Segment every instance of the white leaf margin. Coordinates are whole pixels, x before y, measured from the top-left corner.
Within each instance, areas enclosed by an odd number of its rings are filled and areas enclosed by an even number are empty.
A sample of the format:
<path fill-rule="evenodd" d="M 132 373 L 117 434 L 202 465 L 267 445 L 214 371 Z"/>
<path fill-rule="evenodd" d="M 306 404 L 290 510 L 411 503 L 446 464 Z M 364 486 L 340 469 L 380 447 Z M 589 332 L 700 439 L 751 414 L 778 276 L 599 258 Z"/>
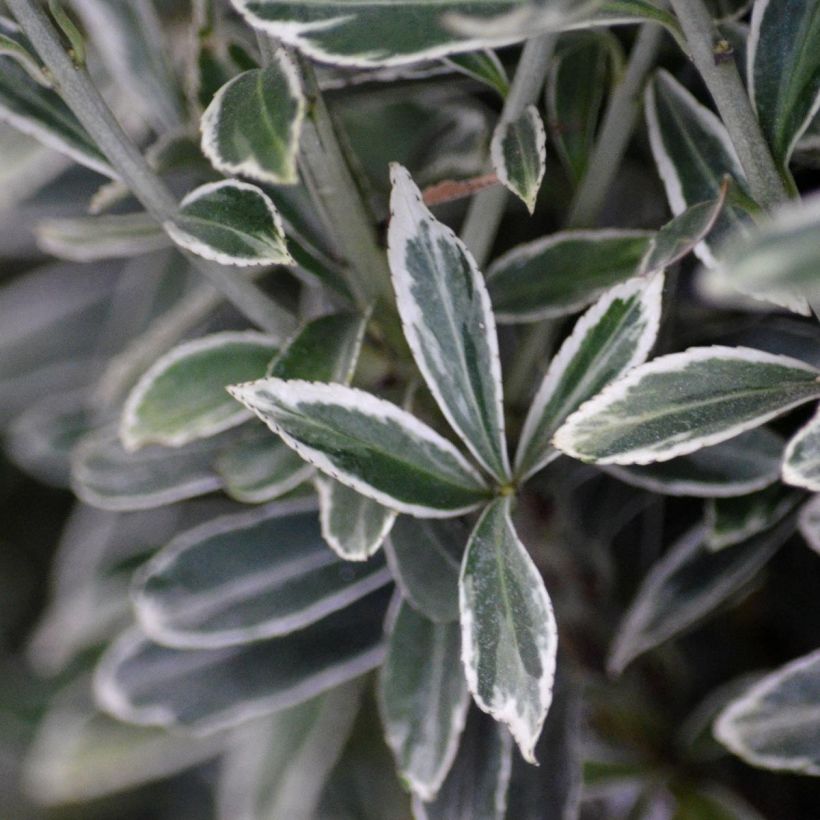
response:
<path fill-rule="evenodd" d="M 531 216 L 534 212 L 537 196 L 546 171 L 546 132 L 543 120 L 535 105 L 530 104 L 525 109 L 520 118 L 516 120 L 503 120 L 498 124 L 493 133 L 490 148 L 491 161 L 500 182 L 511 192 L 523 200 Z M 538 156 L 538 170 L 531 196 L 525 197 L 523 193 L 518 191 L 515 183 L 510 177 L 508 168 L 504 155 L 504 142 L 510 135 L 511 130 L 520 126 L 524 119 L 528 120 L 534 134 Z"/>
<path fill-rule="evenodd" d="M 805 475 L 795 463 L 794 457 L 797 447 L 810 437 L 815 437 L 820 445 L 820 407 L 815 414 L 788 442 L 784 452 L 781 475 L 784 482 L 789 485 L 806 488 L 813 492 L 820 492 L 820 479 L 812 479 Z M 820 453 L 817 460 L 820 464 Z"/>

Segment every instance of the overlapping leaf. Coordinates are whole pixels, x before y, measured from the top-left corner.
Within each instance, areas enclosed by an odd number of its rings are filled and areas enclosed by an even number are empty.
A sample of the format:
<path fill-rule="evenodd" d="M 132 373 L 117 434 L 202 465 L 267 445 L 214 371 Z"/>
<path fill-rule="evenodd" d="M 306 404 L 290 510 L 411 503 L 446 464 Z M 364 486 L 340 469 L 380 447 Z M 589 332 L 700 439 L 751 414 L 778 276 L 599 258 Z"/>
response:
<path fill-rule="evenodd" d="M 815 492 L 820 492 L 820 411 L 790 440 L 784 455 L 783 472 L 783 480 L 790 484 L 806 488 Z"/>

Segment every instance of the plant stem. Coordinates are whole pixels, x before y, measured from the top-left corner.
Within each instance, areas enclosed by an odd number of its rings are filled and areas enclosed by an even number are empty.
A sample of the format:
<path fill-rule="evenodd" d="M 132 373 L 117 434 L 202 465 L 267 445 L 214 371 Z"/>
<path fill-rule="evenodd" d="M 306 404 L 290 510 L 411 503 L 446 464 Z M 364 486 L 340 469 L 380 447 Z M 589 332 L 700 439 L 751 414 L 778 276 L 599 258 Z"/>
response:
<path fill-rule="evenodd" d="M 512 84 L 501 113 L 500 122 L 509 122 L 518 118 L 527 106 L 535 102 L 544 83 L 547 71 L 553 55 L 557 38 L 557 34 L 548 34 L 527 41 L 523 48 Z M 470 205 L 461 232 L 461 237 L 474 256 L 479 267 L 486 264 L 500 224 L 507 199 L 507 190 L 501 186 L 485 190 L 475 196 Z"/>
<path fill-rule="evenodd" d="M 614 91 L 609 103 L 585 174 L 575 194 L 567 222 L 567 228 L 581 228 L 594 226 L 628 146 L 640 109 L 640 97 L 647 74 L 654 64 L 663 35 L 663 28 L 659 25 L 645 24 L 641 28 L 633 46 L 623 78 Z"/>
<path fill-rule="evenodd" d="M 789 198 L 787 189 L 778 171 L 757 119 L 733 58 L 728 54 L 717 59 L 715 47 L 721 39 L 703 0 L 669 0 L 683 30 L 695 64 L 714 100 L 745 173 L 753 196 L 763 208 L 768 209 Z"/>
<path fill-rule="evenodd" d="M 30 0 L 9 0 L 7 5 L 54 78 L 55 86 L 66 103 L 137 199 L 161 225 L 174 220 L 177 210 L 177 202 L 169 190 L 148 165 L 140 152 L 119 124 L 85 70 L 74 65 L 50 20 L 38 5 Z M 280 334 L 295 329 L 294 317 L 274 302 L 255 285 L 232 269 L 186 254 L 191 261 L 215 287 L 249 319 L 261 328 Z"/>

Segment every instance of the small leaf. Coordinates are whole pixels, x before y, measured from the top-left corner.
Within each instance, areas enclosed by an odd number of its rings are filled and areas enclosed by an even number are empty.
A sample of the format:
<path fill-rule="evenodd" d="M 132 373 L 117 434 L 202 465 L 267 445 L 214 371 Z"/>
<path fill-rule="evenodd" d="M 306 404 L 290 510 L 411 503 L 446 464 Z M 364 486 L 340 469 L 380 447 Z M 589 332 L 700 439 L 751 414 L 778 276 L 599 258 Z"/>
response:
<path fill-rule="evenodd" d="M 557 644 L 557 631 L 551 604 L 540 574 L 517 536 L 510 519 L 510 502 L 508 498 L 491 502 L 476 525 L 465 552 L 460 579 L 460 604 L 462 639 L 462 657 L 469 686 L 478 707 L 509 727 L 526 761 L 535 763 L 534 749 L 551 701 Z"/>
<path fill-rule="evenodd" d="M 607 385 L 646 359 L 655 341 L 660 323 L 663 276 L 658 274 L 651 280 L 633 279 L 610 290 L 581 318 L 554 358 L 534 398 L 523 427 L 516 455 L 516 473 L 523 481 L 560 454 L 551 445 L 553 434 L 582 403 L 596 395 Z"/>
<path fill-rule="evenodd" d="M 780 437 L 766 428 L 756 428 L 727 441 L 667 461 L 641 466 L 624 466 L 606 465 L 604 470 L 625 483 L 664 495 L 712 498 L 725 498 L 756 492 L 777 481 L 784 444 Z"/>
<path fill-rule="evenodd" d="M 713 550 L 719 550 L 744 541 L 753 536 L 774 526 L 794 509 L 804 498 L 803 494 L 784 487 L 778 484 L 753 494 L 731 498 L 709 500 L 706 505 L 705 518 L 708 529 L 706 539 L 708 547 Z"/>
<path fill-rule="evenodd" d="M 232 395 L 254 412 L 306 460 L 330 476 L 385 506 L 422 517 L 448 517 L 473 509 L 486 497 L 488 492 L 479 475 L 450 443 L 411 415 L 392 404 L 362 391 L 342 386 L 269 378 L 229 388 Z"/>
<path fill-rule="evenodd" d="M 337 482 L 325 477 L 317 477 L 315 483 L 320 503 L 320 516 L 323 536 L 327 544 L 342 558 L 349 561 L 365 561 L 377 552 L 394 523 L 397 513 Z"/>
<path fill-rule="evenodd" d="M 88 262 L 104 259 L 136 256 L 167 247 L 172 244 L 161 226 L 151 217 L 143 212 L 135 214 L 46 219 L 37 224 L 35 231 L 39 247 L 52 255 L 72 261 Z"/>
<path fill-rule="evenodd" d="M 181 202 L 177 216 L 163 226 L 174 241 L 182 247 L 202 257 L 222 264 L 240 266 L 265 265 L 289 265 L 294 263 L 287 249 L 281 217 L 271 199 L 257 187 L 231 179 L 201 186 L 188 194 Z"/>
<path fill-rule="evenodd" d="M 505 817 L 512 764 L 512 742 L 510 734 L 502 727 L 489 719 L 476 709 L 471 709 L 469 713 L 456 758 L 435 800 L 426 804 L 415 794 L 413 801 L 413 815 L 416 820 L 449 820 L 473 818 L 484 820 L 501 820 Z"/>
<path fill-rule="evenodd" d="M 494 51 L 490 50 L 481 50 L 451 55 L 443 60 L 445 64 L 466 75 L 488 86 L 498 92 L 502 99 L 506 97 L 509 90 L 509 80 L 503 65 Z"/>
<path fill-rule="evenodd" d="M 500 257 L 490 265 L 487 274 L 487 283 L 497 319 L 501 323 L 530 322 L 567 315 L 578 311 L 595 301 L 608 288 L 631 277 L 636 273 L 653 235 L 649 232 L 620 230 L 563 231 L 519 246 Z"/>
<path fill-rule="evenodd" d="M 250 331 L 216 333 L 181 344 L 158 359 L 140 379 L 129 395 L 122 413 L 120 435 L 126 449 L 135 450 L 152 443 L 178 447 L 200 438 L 206 438 L 246 421 L 251 416 L 234 402 L 225 389 L 229 384 L 263 375 L 277 347 L 275 339 Z"/>
<path fill-rule="evenodd" d="M 800 531 L 810 548 L 816 552 L 820 553 L 820 495 L 815 494 L 810 499 L 800 510 L 798 521 Z"/>
<path fill-rule="evenodd" d="M 783 479 L 786 483 L 806 488 L 814 492 L 820 492 L 820 410 L 789 442 L 784 455 L 783 470 Z"/>
<path fill-rule="evenodd" d="M 545 172 L 546 162 L 546 135 L 543 122 L 535 105 L 529 105 L 519 117 L 513 121 L 503 121 L 495 128 L 491 144 L 491 154 L 493 166 L 502 184 L 523 201 L 531 215 L 534 210 L 539 189 Z"/>
<path fill-rule="evenodd" d="M 380 560 L 349 567 L 328 550 L 322 538 L 313 499 L 277 503 L 261 509 L 217 518 L 178 535 L 140 570 L 134 581 L 133 597 L 136 614 L 148 636 L 168 647 L 215 649 L 288 634 L 304 628 L 349 605 L 389 582 L 390 575 Z"/>
<path fill-rule="evenodd" d="M 730 549 L 715 551 L 708 547 L 706 528 L 699 525 L 688 532 L 657 562 L 642 583 L 635 598 L 619 628 L 610 653 L 608 668 L 614 674 L 619 674 L 638 656 L 685 632 L 727 601 L 753 579 L 760 570 L 794 531 L 793 518 Z"/>
<path fill-rule="evenodd" d="M 405 602 L 401 602 L 391 624 L 387 655 L 379 676 L 379 703 L 387 741 L 395 757 L 399 773 L 414 794 L 425 802 L 435 798 L 455 758 L 466 720 L 470 699 L 460 662 L 460 635 L 458 624 L 435 624 L 418 614 Z"/>
<path fill-rule="evenodd" d="M 820 395 L 820 372 L 798 360 L 748 348 L 712 346 L 664 356 L 636 368 L 580 408 L 554 436 L 555 447 L 576 458 L 607 464 L 644 464 L 671 459 L 732 438 Z"/>
<path fill-rule="evenodd" d="M 753 7 L 748 38 L 747 69 L 750 96 L 753 100 L 761 127 L 781 167 L 786 168 L 795 145 L 820 107 L 820 1 L 809 0 L 796 4 L 783 0 L 757 0 Z"/>
<path fill-rule="evenodd" d="M 50 87 L 51 83 L 39 60 L 29 48 L 29 44 L 23 36 L 10 20 L 2 19 L 0 23 L 0 57 L 8 57 L 14 60 L 23 68 L 30 78 L 46 88 Z"/>
<path fill-rule="evenodd" d="M 465 526 L 457 520 L 424 520 L 400 515 L 386 540 L 386 554 L 391 571 L 404 599 L 424 617 L 436 623 L 448 623 L 459 619 L 458 585 L 461 561 L 469 533 Z"/>
<path fill-rule="evenodd" d="M 505 440 L 499 355 L 492 308 L 483 280 L 469 251 L 450 229 L 435 220 L 423 204 L 421 194 L 406 169 L 393 163 L 390 170 L 393 185 L 388 243 L 388 257 L 405 336 L 428 386 L 449 423 L 480 462 L 498 481 L 508 480 L 510 472 Z"/>
<path fill-rule="evenodd" d="M 264 68 L 247 71 L 236 77 L 219 90 L 203 115 L 201 123 L 203 152 L 211 161 L 216 169 L 226 174 L 243 175 L 264 183 L 275 184 L 295 184 L 298 180 L 296 163 L 301 129 L 306 107 L 296 68 L 283 49 L 277 49 L 272 62 Z"/>
<path fill-rule="evenodd" d="M 820 751 L 817 744 L 819 726 L 817 704 L 820 699 L 820 649 L 789 663 L 766 676 L 728 706 L 720 715 L 714 725 L 715 737 L 734 753 L 751 765 L 778 771 L 788 771 L 811 775 L 820 775 Z"/>
<path fill-rule="evenodd" d="M 197 735 L 204 735 L 298 705 L 376 668 L 383 660 L 382 620 L 386 604 L 384 592 L 376 592 L 304 629 L 282 637 L 219 649 L 187 650 L 168 648 L 152 643 L 137 629 L 128 630 L 107 649 L 95 670 L 95 696 L 102 708 L 121 720 L 134 724 L 179 727 Z"/>

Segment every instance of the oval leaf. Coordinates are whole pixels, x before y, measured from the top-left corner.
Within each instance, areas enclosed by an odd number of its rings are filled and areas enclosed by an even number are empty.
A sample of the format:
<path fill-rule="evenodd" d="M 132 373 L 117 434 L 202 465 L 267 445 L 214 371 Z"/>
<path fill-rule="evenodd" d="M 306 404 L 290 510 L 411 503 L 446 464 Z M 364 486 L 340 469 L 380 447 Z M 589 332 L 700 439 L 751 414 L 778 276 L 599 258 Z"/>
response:
<path fill-rule="evenodd" d="M 530 322 L 567 315 L 576 312 L 593 302 L 608 288 L 633 276 L 636 272 L 652 238 L 650 232 L 619 230 L 561 232 L 518 246 L 500 257 L 490 265 L 487 274 L 489 292 L 499 322 Z"/>
<path fill-rule="evenodd" d="M 486 497 L 487 491 L 479 475 L 450 443 L 411 415 L 392 404 L 362 391 L 342 386 L 270 378 L 229 388 L 232 395 L 254 412 L 306 460 L 333 478 L 389 508 L 423 517 L 447 517 L 473 509 Z"/>
<path fill-rule="evenodd" d="M 646 464 L 656 461 L 664 461 L 731 438 L 820 395 L 820 372 L 798 360 L 748 348 L 712 346 L 664 356 L 640 366 L 581 407 L 554 436 L 554 446 L 575 458 L 607 464 Z"/>
<path fill-rule="evenodd" d="M 789 442 L 784 455 L 783 472 L 783 479 L 786 483 L 806 488 L 815 492 L 820 492 L 820 410 Z"/>
<path fill-rule="evenodd" d="M 387 742 L 394 754 L 398 771 L 413 793 L 425 801 L 434 800 L 455 758 L 467 716 L 470 698 L 460 661 L 460 635 L 458 624 L 435 624 L 418 614 L 405 602 L 401 602 L 392 624 L 386 658 L 379 675 L 379 700 Z"/>
<path fill-rule="evenodd" d="M 546 135 L 543 122 L 535 105 L 529 105 L 519 117 L 512 121 L 502 121 L 495 129 L 491 143 L 491 156 L 494 169 L 501 183 L 522 200 L 532 215 L 534 210 L 539 189 L 545 172 L 546 162 Z"/>
<path fill-rule="evenodd" d="M 283 49 L 277 49 L 270 65 L 242 73 L 220 89 L 204 113 L 201 122 L 203 152 L 217 169 L 226 174 L 243 175 L 264 183 L 275 184 L 295 184 L 298 180 L 296 163 L 301 127 L 305 112 L 305 102 L 296 68 Z"/>
<path fill-rule="evenodd" d="M 251 415 L 236 403 L 226 391 L 227 385 L 263 375 L 277 348 L 275 339 L 253 332 L 245 331 L 219 333 L 184 343 L 158 359 L 140 379 L 129 395 L 124 406 L 119 435 L 126 449 L 135 450 L 151 443 L 177 447 L 200 438 L 206 438 L 246 421 Z"/>
<path fill-rule="evenodd" d="M 551 604 L 540 574 L 517 536 L 510 519 L 510 502 L 508 498 L 492 502 L 479 519 L 467 545 L 460 577 L 460 604 L 463 660 L 468 684 L 476 702 L 481 709 L 508 726 L 526 760 L 535 764 L 534 749 L 551 701 L 557 646 L 557 631 Z"/>
<path fill-rule="evenodd" d="M 188 194 L 181 202 L 175 219 L 164 224 L 164 228 L 178 245 L 204 258 L 227 265 L 241 266 L 264 265 L 289 265 L 294 263 L 287 249 L 282 220 L 272 200 L 256 186 L 231 180 L 226 180 L 201 186 Z"/>
<path fill-rule="evenodd" d="M 719 716 L 714 726 L 715 737 L 735 754 L 751 765 L 779 771 L 789 771 L 812 775 L 820 775 L 820 750 L 817 743 L 820 721 L 817 705 L 820 700 L 820 649 L 792 662 L 765 677 L 754 685 L 743 695 L 731 703 Z"/>
<path fill-rule="evenodd" d="M 394 163 L 391 167 L 392 191 L 388 257 L 405 336 L 427 384 L 449 423 L 481 463 L 500 481 L 508 480 L 510 472 L 505 440 L 499 355 L 492 308 L 483 280 L 469 251 L 450 229 L 435 220 L 423 203 L 421 194 L 406 169 Z"/>
<path fill-rule="evenodd" d="M 524 480 L 560 454 L 552 445 L 552 436 L 571 413 L 614 380 L 645 360 L 654 344 L 660 323 L 663 276 L 659 275 L 650 280 L 633 279 L 608 291 L 579 321 L 550 364 L 546 375 L 534 398 L 523 427 L 516 455 L 516 473 Z"/>

